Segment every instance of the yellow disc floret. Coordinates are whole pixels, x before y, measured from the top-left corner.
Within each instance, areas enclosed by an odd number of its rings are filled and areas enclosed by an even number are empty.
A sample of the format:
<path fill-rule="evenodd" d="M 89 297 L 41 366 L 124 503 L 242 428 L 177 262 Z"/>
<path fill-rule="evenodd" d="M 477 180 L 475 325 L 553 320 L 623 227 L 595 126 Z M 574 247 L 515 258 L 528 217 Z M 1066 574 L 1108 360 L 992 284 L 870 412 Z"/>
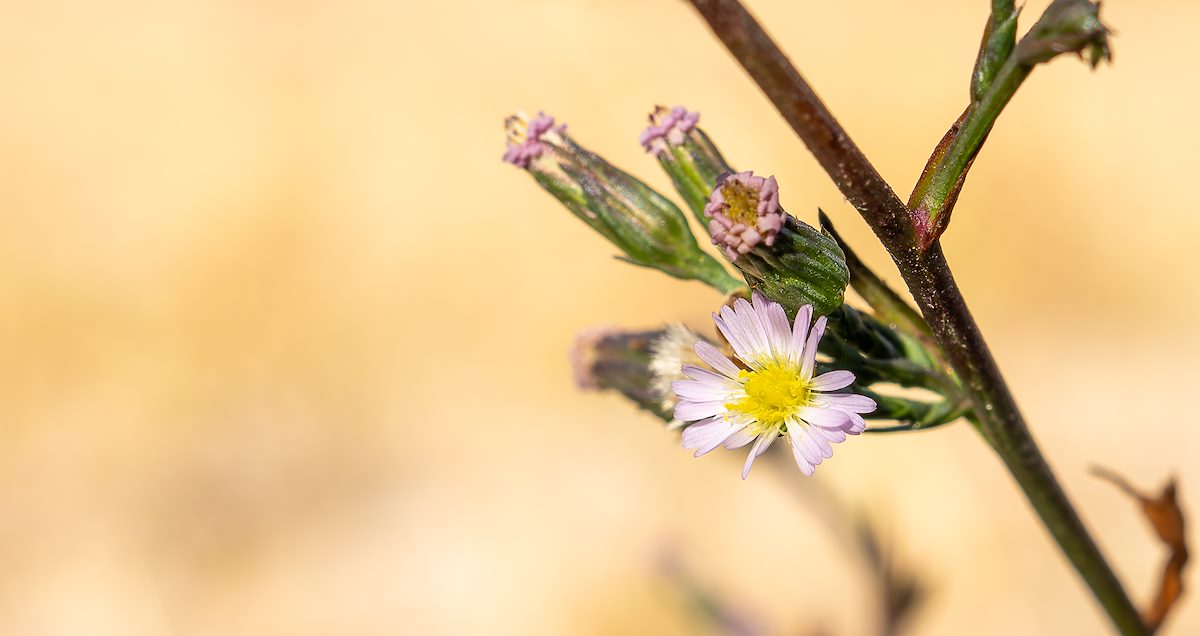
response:
<path fill-rule="evenodd" d="M 727 205 L 726 216 L 735 223 L 740 223 L 752 227 L 756 225 L 758 214 L 757 207 L 759 202 L 757 191 L 751 189 L 736 179 L 731 179 L 721 188 L 721 193 Z"/>
<path fill-rule="evenodd" d="M 739 376 L 744 379 L 745 396 L 738 401 L 726 404 L 726 408 L 733 412 L 742 414 L 752 419 L 757 432 L 761 433 L 771 429 L 780 427 L 802 407 L 809 405 L 812 393 L 809 383 L 801 376 L 800 371 L 795 365 L 771 361 L 761 369 L 750 371 L 740 371 Z"/>

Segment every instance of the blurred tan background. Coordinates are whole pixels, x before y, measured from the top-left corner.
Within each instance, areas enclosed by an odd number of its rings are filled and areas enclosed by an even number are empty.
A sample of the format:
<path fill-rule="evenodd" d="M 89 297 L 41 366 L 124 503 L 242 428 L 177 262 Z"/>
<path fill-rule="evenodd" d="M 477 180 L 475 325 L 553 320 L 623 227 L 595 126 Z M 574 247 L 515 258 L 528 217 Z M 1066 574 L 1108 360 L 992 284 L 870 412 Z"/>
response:
<path fill-rule="evenodd" d="M 668 183 L 635 141 L 653 104 L 687 104 L 737 165 L 778 175 L 786 207 L 811 223 L 818 205 L 892 281 L 891 265 L 820 169 L 682 1 L 336 2 L 108 1 L 5 3 L 0 33 L 0 559 L 0 634 L 704 634 L 655 565 L 656 554 L 670 543 L 697 576 L 773 633 L 869 634 L 874 620 L 866 572 L 793 491 L 814 487 L 764 464 L 742 483 L 735 459 L 717 454 L 695 461 L 654 421 L 611 396 L 576 392 L 565 355 L 577 330 L 601 322 L 641 328 L 679 319 L 707 329 L 714 293 L 612 260 L 613 249 L 504 163 L 501 119 L 515 109 L 544 109 L 569 122 L 576 138 L 666 190 Z M 1135 596 L 1148 598 L 1164 554 L 1127 499 L 1085 473 L 1092 462 L 1116 468 L 1147 489 L 1176 473 L 1189 513 L 1200 508 L 1200 428 L 1194 404 L 1200 321 L 1195 104 L 1200 94 L 1189 67 L 1200 9 L 1194 2 L 1105 2 L 1117 63 L 1094 72 L 1066 58 L 1037 71 L 1006 112 L 975 167 L 944 243 L 963 287 L 1046 452 Z M 994 459 L 966 425 L 933 432 L 852 439 L 814 480 L 877 517 L 895 549 L 933 588 L 911 634 L 1103 634 L 1106 623 Z M 987 3 L 944 0 L 808 2 L 751 2 L 883 174 L 906 194 L 932 146 L 961 108 Z M 1200 604 L 1188 596 L 1165 633 L 1200 631 Z M 1047 4 L 1031 0 L 1024 26 Z"/>

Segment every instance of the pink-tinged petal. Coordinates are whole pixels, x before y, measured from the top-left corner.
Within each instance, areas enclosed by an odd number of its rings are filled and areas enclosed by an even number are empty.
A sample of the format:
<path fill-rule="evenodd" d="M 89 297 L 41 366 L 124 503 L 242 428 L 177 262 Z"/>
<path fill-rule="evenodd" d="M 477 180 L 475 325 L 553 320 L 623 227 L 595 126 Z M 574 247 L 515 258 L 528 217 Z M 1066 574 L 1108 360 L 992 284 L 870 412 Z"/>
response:
<path fill-rule="evenodd" d="M 812 313 L 812 305 L 804 305 L 798 309 L 791 334 L 790 338 L 788 358 L 793 362 L 799 364 L 802 359 L 806 340 Z"/>
<path fill-rule="evenodd" d="M 719 418 L 715 418 L 693 424 L 684 429 L 681 438 L 683 447 L 687 449 L 696 449 L 695 456 L 699 457 L 718 447 L 731 435 L 738 430 L 742 425 Z"/>
<path fill-rule="evenodd" d="M 845 431 L 837 429 L 830 429 L 819 427 L 811 427 L 810 430 L 813 434 L 819 435 L 833 443 L 841 443 L 846 439 L 847 435 Z"/>
<path fill-rule="evenodd" d="M 843 429 L 847 434 L 856 435 L 860 434 L 866 430 L 866 422 L 860 415 L 853 413 L 849 414 L 851 425 L 848 427 Z"/>
<path fill-rule="evenodd" d="M 672 392 L 681 399 L 695 402 L 728 401 L 732 391 L 726 387 L 707 382 L 691 380 L 679 380 L 672 383 Z"/>
<path fill-rule="evenodd" d="M 728 307 L 721 307 L 720 316 L 714 315 L 714 321 L 718 329 L 733 348 L 738 358 L 747 364 L 753 357 L 753 350 L 737 316 L 733 310 Z"/>
<path fill-rule="evenodd" d="M 826 406 L 852 413 L 870 413 L 877 409 L 876 401 L 868 397 L 855 394 L 824 394 L 813 396 L 813 405 L 818 406 Z"/>
<path fill-rule="evenodd" d="M 733 450 L 745 446 L 756 439 L 756 435 L 751 430 L 748 426 L 734 433 L 725 440 L 722 445 L 727 449 Z"/>
<path fill-rule="evenodd" d="M 763 313 L 775 356 L 779 360 L 790 360 L 790 350 L 791 328 L 785 311 L 779 303 L 769 302 Z"/>
<path fill-rule="evenodd" d="M 777 432 L 772 430 L 759 435 L 747 458 L 742 471 L 742 480 L 746 479 L 751 468 L 756 458 L 764 452 L 765 452 L 777 436 Z"/>
<path fill-rule="evenodd" d="M 702 360 L 710 365 L 719 372 L 732 379 L 737 379 L 739 370 L 738 367 L 717 349 L 716 347 L 705 341 L 699 339 L 694 346 L 694 351 Z"/>
<path fill-rule="evenodd" d="M 844 370 L 835 370 L 820 375 L 812 379 L 810 386 L 814 391 L 830 391 L 844 388 L 854 382 L 855 377 L 852 372 Z"/>
<path fill-rule="evenodd" d="M 735 393 L 743 391 L 744 384 L 720 375 L 709 372 L 709 375 L 705 376 L 701 379 L 688 381 L 694 381 L 712 388 Z"/>
<path fill-rule="evenodd" d="M 696 421 L 720 415 L 726 412 L 725 400 L 702 402 L 696 402 L 685 400 L 680 400 L 677 404 L 674 410 L 674 415 L 675 419 L 687 421 Z"/>
<path fill-rule="evenodd" d="M 812 376 L 819 344 L 824 332 L 827 322 L 827 318 L 823 316 L 815 321 L 806 341 L 803 354 L 801 376 L 807 378 L 813 377 Z"/>
<path fill-rule="evenodd" d="M 740 319 L 747 336 L 747 342 L 751 347 L 753 356 L 760 358 L 770 353 L 770 344 L 760 317 L 751 304 L 751 303 L 742 298 L 735 300 L 735 314 Z"/>
<path fill-rule="evenodd" d="M 762 332 L 769 352 L 775 352 L 777 344 L 774 333 L 769 314 L 769 308 L 772 303 L 764 295 L 757 291 L 752 291 L 752 312 L 756 325 Z"/>
<path fill-rule="evenodd" d="M 793 436 L 793 444 L 807 461 L 814 466 L 819 465 L 823 460 L 820 448 L 811 440 L 812 432 L 806 429 L 802 429 L 794 432 L 789 429 L 789 433 Z"/>
<path fill-rule="evenodd" d="M 822 434 L 822 429 L 819 427 L 812 427 L 808 432 L 808 438 L 811 442 L 818 450 L 823 458 L 830 458 L 833 454 L 833 448 L 830 440 Z"/>
<path fill-rule="evenodd" d="M 751 296 L 751 303 L 755 311 L 759 313 L 764 313 L 770 301 L 758 290 L 753 290 Z"/>
<path fill-rule="evenodd" d="M 685 365 L 680 369 L 684 375 L 694 380 L 718 384 L 722 385 L 730 380 L 724 376 L 709 370 L 692 365 Z"/>
<path fill-rule="evenodd" d="M 815 470 L 814 464 L 804 457 L 799 445 L 799 436 L 802 434 L 789 428 L 788 441 L 791 448 L 794 459 L 802 473 L 806 476 L 812 476 Z"/>
<path fill-rule="evenodd" d="M 845 430 L 848 421 L 850 420 L 851 414 L 831 408 L 803 407 L 797 413 L 799 418 L 811 425 L 834 429 Z"/>

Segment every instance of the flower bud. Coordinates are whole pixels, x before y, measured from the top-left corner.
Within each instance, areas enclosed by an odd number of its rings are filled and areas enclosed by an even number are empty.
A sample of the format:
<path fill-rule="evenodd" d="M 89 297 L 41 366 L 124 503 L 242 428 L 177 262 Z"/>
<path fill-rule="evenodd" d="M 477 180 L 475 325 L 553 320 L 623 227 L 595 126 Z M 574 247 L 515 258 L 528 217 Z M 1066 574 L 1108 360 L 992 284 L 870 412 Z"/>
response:
<path fill-rule="evenodd" d="M 649 116 L 650 125 L 641 133 L 640 142 L 647 151 L 654 154 L 693 213 L 702 224 L 707 225 L 704 209 L 708 201 L 710 192 L 720 176 L 732 170 L 710 139 L 697 125 L 700 114 L 678 106 L 671 109 L 659 106 Z"/>
<path fill-rule="evenodd" d="M 1045 62 L 1062 53 L 1074 52 L 1094 67 L 1102 60 L 1112 60 L 1107 37 L 1110 31 L 1099 19 L 1100 4 L 1084 0 L 1054 0 L 1024 38 L 1018 43 L 1015 52 L 1020 62 L 1028 66 Z"/>
<path fill-rule="evenodd" d="M 695 344 L 703 339 L 681 324 L 671 324 L 662 329 L 642 332 L 626 332 L 611 328 L 603 327 L 586 330 L 578 336 L 571 353 L 572 364 L 577 385 L 584 390 L 613 390 L 620 393 L 640 407 L 670 423 L 669 429 L 683 425 L 672 417 L 677 399 L 671 385 L 676 381 L 686 379 L 681 370 L 684 365 L 699 365 L 703 363 L 694 350 Z"/>
<path fill-rule="evenodd" d="M 553 118 L 541 113 L 531 121 L 520 114 L 505 120 L 509 141 L 503 160 L 529 172 L 538 183 L 578 217 L 624 252 L 623 260 L 641 266 L 654 268 L 679 278 L 702 280 L 725 293 L 743 286 L 741 282 L 727 273 L 720 263 L 699 248 L 684 216 L 676 205 L 637 179 L 579 145 L 565 133 L 565 125 L 555 125 Z"/>
<path fill-rule="evenodd" d="M 817 315 L 826 315 L 841 307 L 850 276 L 842 252 L 834 241 L 817 230 L 786 214 L 779 205 L 778 185 L 774 177 L 759 177 L 750 172 L 724 175 L 712 191 L 704 209 L 713 243 L 723 248 L 727 257 L 746 277 L 751 286 L 783 305 L 790 315 L 803 305 L 812 304 Z"/>

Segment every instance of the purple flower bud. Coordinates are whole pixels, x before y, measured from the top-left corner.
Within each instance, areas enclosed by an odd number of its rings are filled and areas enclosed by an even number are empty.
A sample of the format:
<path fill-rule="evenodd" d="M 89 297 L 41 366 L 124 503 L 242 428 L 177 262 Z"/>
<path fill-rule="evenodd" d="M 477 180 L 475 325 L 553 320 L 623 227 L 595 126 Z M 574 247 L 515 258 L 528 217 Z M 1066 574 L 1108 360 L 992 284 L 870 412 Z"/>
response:
<path fill-rule="evenodd" d="M 505 126 L 508 137 L 507 149 L 502 158 L 506 162 L 510 163 L 524 169 L 528 169 L 533 161 L 541 157 L 547 150 L 546 144 L 542 143 L 545 137 L 560 134 L 565 130 L 566 124 L 555 125 L 554 118 L 539 111 L 538 116 L 530 120 L 522 112 L 505 119 Z"/>
<path fill-rule="evenodd" d="M 749 171 L 726 175 L 713 191 L 703 212 L 709 220 L 709 230 L 714 245 L 722 246 L 730 260 L 734 261 L 760 243 L 770 247 L 774 242 L 776 235 L 785 224 L 785 213 L 779 209 L 777 182 L 774 176 L 763 178 Z"/>
<path fill-rule="evenodd" d="M 683 144 L 689 132 L 696 126 L 700 116 L 698 112 L 688 111 L 680 105 L 669 110 L 662 106 L 657 106 L 654 112 L 649 115 L 650 126 L 641 133 L 639 140 L 642 146 L 648 151 L 656 155 L 661 155 L 667 151 L 669 145 L 678 146 Z"/>

